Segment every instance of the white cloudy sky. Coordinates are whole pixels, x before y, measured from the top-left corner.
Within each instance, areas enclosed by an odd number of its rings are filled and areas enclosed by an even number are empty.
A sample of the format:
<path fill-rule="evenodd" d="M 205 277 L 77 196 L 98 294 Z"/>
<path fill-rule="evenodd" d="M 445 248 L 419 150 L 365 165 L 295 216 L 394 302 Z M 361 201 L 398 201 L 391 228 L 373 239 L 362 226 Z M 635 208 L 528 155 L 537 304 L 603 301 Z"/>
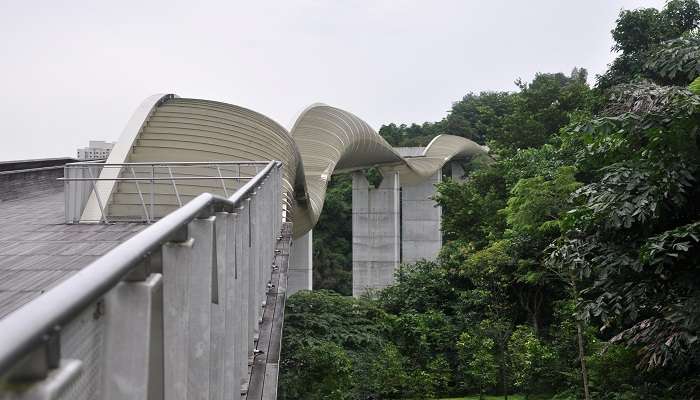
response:
<path fill-rule="evenodd" d="M 233 103 L 262 112 L 288 128 L 297 113 L 310 103 L 323 102 L 352 111 L 378 129 L 382 123 L 435 121 L 443 117 L 453 101 L 470 91 L 514 89 L 513 81 L 519 77 L 528 80 L 537 72 L 569 72 L 575 65 L 587 68 L 592 76 L 603 71 L 612 57 L 610 32 L 620 8 L 661 7 L 664 0 L 425 0 L 333 1 L 327 0 L 239 1 L 64 1 L 0 0 L 0 160 L 70 156 L 90 139 L 116 140 L 130 115 L 142 99 L 153 93 L 168 93 Z"/>

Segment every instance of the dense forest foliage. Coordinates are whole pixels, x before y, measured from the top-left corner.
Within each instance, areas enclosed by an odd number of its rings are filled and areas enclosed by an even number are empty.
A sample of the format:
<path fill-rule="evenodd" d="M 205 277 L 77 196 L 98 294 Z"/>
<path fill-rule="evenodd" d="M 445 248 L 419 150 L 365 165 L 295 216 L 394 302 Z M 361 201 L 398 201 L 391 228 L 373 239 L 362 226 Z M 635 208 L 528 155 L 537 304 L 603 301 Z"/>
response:
<path fill-rule="evenodd" d="M 352 248 L 352 181 L 351 176 L 345 174 L 333 176 L 326 193 L 326 198 L 321 215 L 312 235 L 313 239 L 313 289 L 329 289 L 345 295 L 352 295 L 352 260 L 351 256 Z"/>
<path fill-rule="evenodd" d="M 612 32 L 618 56 L 590 88 L 585 69 L 575 68 L 572 73 L 540 73 L 530 82 L 516 81 L 518 91 L 470 93 L 456 103 L 445 119 L 434 123 L 383 126 L 379 132 L 392 144 L 406 146 L 423 145 L 440 132 L 463 136 L 488 145 L 495 162 L 472 164 L 465 183 L 447 179 L 438 185 L 436 200 L 443 207 L 443 247 L 437 260 L 401 266 L 395 285 L 357 300 L 346 296 L 350 291 L 350 182 L 348 177 L 335 177 L 319 224 L 315 229 L 314 286 L 325 290 L 299 292 L 287 301 L 280 393 L 281 399 L 414 399 L 486 394 L 554 399 L 700 399 L 700 182 L 700 7 L 696 0 L 671 0 L 661 9 L 622 10 Z"/>

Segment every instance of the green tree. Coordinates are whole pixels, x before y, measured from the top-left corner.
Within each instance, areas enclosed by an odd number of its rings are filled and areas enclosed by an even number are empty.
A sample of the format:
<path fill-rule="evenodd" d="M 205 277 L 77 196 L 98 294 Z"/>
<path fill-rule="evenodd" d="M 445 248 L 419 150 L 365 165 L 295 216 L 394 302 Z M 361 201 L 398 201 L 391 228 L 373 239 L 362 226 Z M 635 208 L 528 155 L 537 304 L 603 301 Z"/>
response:
<path fill-rule="evenodd" d="M 442 397 L 463 394 L 458 391 L 509 394 L 512 385 L 529 395 L 558 391 L 557 398 L 602 397 L 614 399 L 700 397 L 700 340 L 700 285 L 697 262 L 700 256 L 700 92 L 697 24 L 700 14 L 696 0 L 670 0 L 662 10 L 642 9 L 621 12 L 613 32 L 618 57 L 592 90 L 586 85 L 586 70 L 575 69 L 570 73 L 539 74 L 529 83 L 517 81 L 516 92 L 473 92 L 460 99 L 442 121 L 405 125 L 387 124 L 379 131 L 392 145 L 425 145 L 437 134 L 450 133 L 488 144 L 493 158 L 488 164 L 467 160 L 465 182 L 447 180 L 439 185 L 436 200 L 442 207 L 444 244 L 437 261 L 403 265 L 397 272 L 396 283 L 371 298 L 352 299 L 328 292 L 301 292 L 289 298 L 285 326 L 280 394 L 286 398 L 340 398 L 340 392 L 352 399 Z M 315 285 L 349 293 L 350 247 L 350 179 L 334 176 L 321 220 L 315 231 Z"/>
<path fill-rule="evenodd" d="M 369 375 L 370 377 L 368 386 L 370 393 L 381 398 L 401 398 L 406 392 L 408 383 L 407 363 L 405 359 L 401 354 L 396 346 L 391 343 L 387 343 L 381 350 L 381 352 L 373 357 L 369 369 Z"/>
<path fill-rule="evenodd" d="M 281 364 L 280 392 L 282 399 L 291 400 L 312 398 L 317 399 L 336 399 L 355 398 L 353 394 L 369 392 L 367 374 L 367 362 L 384 349 L 391 328 L 390 317 L 375 303 L 365 300 L 342 296 L 334 292 L 324 290 L 299 292 L 289 298 L 286 305 Z"/>
<path fill-rule="evenodd" d="M 570 75 L 559 73 L 538 73 L 532 82 L 515 81 L 519 92 L 493 92 L 469 93 L 453 104 L 451 110 L 443 120 L 434 123 L 412 124 L 411 125 L 390 123 L 381 127 L 378 133 L 394 146 L 425 146 L 438 134 L 449 134 L 467 138 L 481 144 L 488 143 L 494 153 L 503 153 L 512 154 L 518 149 L 537 147 L 547 142 L 558 129 L 569 122 L 571 113 L 578 110 L 590 108 L 593 104 L 593 97 L 587 83 L 587 70 L 575 67 Z"/>
<path fill-rule="evenodd" d="M 454 339 L 459 332 L 443 312 L 436 310 L 432 310 L 424 313 L 413 313 L 405 312 L 398 316 L 392 338 L 401 349 L 407 354 L 411 354 L 411 360 L 414 366 L 422 370 L 427 370 L 430 363 L 436 354 L 442 354 L 450 352 L 453 348 Z"/>
<path fill-rule="evenodd" d="M 501 171 L 493 167 L 486 167 L 472 173 L 467 181 L 463 183 L 451 180 L 445 180 L 437 185 L 435 200 L 442 208 L 442 223 L 441 227 L 446 240 L 456 240 L 463 241 L 472 245 L 476 248 L 483 248 L 491 238 L 497 237 L 503 230 L 505 226 L 505 219 L 497 212 L 504 207 L 507 196 L 506 186 Z"/>
<path fill-rule="evenodd" d="M 690 84 L 688 89 L 694 94 L 696 95 L 700 95 L 700 76 L 697 78 Z"/>
<path fill-rule="evenodd" d="M 334 175 L 327 190 L 322 214 L 313 232 L 313 288 L 318 289 L 329 289 L 345 295 L 350 295 L 352 291 L 352 279 L 351 275 L 352 265 L 352 237 L 350 220 L 352 213 L 351 205 L 352 193 L 352 181 L 350 175 Z"/>
<path fill-rule="evenodd" d="M 697 0 L 672 0 L 667 2 L 664 8 L 660 11 L 653 8 L 644 8 L 632 10 L 622 10 L 617 19 L 615 28 L 611 31 L 615 44 L 612 49 L 620 53 L 616 59 L 610 64 L 607 73 L 597 76 L 597 87 L 603 89 L 607 89 L 619 84 L 631 82 L 636 79 L 654 77 L 654 64 L 658 64 L 660 60 L 657 56 L 655 61 L 653 55 L 661 43 L 667 41 L 678 38 L 697 27 L 700 20 L 700 7 Z M 664 68 L 676 68 L 671 65 Z M 647 71 L 651 67 L 651 74 Z"/>
<path fill-rule="evenodd" d="M 561 232 L 561 217 L 574 206 L 568 201 L 571 194 L 581 185 L 575 178 L 575 171 L 573 167 L 561 167 L 549 173 L 549 178 L 540 175 L 529 178 L 520 179 L 513 188 L 506 207 L 503 211 L 509 227 L 505 234 L 511 244 L 511 253 L 515 254 L 517 268 L 513 272 L 514 292 L 522 307 L 526 312 L 532 327 L 536 334 L 540 333 L 544 308 L 550 306 L 546 302 L 551 302 L 557 299 L 557 281 L 553 282 L 540 260 L 542 252 Z"/>
<path fill-rule="evenodd" d="M 449 363 L 446 357 L 442 354 L 438 354 L 428 363 L 427 370 L 430 375 L 434 393 L 446 393 L 449 389 L 449 385 L 453 379 L 452 367 Z"/>
<path fill-rule="evenodd" d="M 402 146 L 406 147 L 425 146 L 436 136 L 443 133 L 445 129 L 444 122 L 440 121 L 435 123 L 425 122 L 419 125 L 414 123 L 410 125 L 403 124 L 397 125 L 393 123 L 381 126 L 378 132 L 387 142 L 393 146 Z"/>
<path fill-rule="evenodd" d="M 483 144 L 503 130 L 503 118 L 512 113 L 515 107 L 515 97 L 512 93 L 504 92 L 482 92 L 478 94 L 470 93 L 464 96 L 460 101 L 453 103 L 452 109 L 443 121 L 445 133 L 468 138 L 478 143 Z"/>
<path fill-rule="evenodd" d="M 418 261 L 417 263 L 401 265 L 396 275 L 396 283 L 380 292 L 379 302 L 386 311 L 395 314 L 423 313 L 433 310 L 445 310 L 446 302 L 454 302 L 458 299 L 451 285 L 455 275 L 438 263 L 426 261 Z"/>
<path fill-rule="evenodd" d="M 516 264 L 516 258 L 512 251 L 511 243 L 505 239 L 493 243 L 488 247 L 472 253 L 467 257 L 462 266 L 462 272 L 478 290 L 485 293 L 487 305 L 484 316 L 499 316 L 506 318 L 512 314 L 509 291 L 514 279 L 514 275 Z"/>
<path fill-rule="evenodd" d="M 623 345 L 601 342 L 596 346 L 597 348 L 589 358 L 590 373 L 592 392 L 599 395 L 594 397 L 605 396 L 606 393 L 617 392 L 628 392 L 631 396 L 634 392 L 634 387 L 643 385 L 644 381 L 641 374 L 635 367 L 638 361 L 636 350 Z"/>
<path fill-rule="evenodd" d="M 606 110 L 609 116 L 596 118 L 577 128 L 578 135 L 565 136 L 565 142 L 573 140 L 580 149 L 576 157 L 580 167 L 590 170 L 589 182 L 575 193 L 582 203 L 569 214 L 569 231 L 555 244 L 551 259 L 555 265 L 568 271 L 573 300 L 578 299 L 580 320 L 597 319 L 613 342 L 639 347 L 642 367 L 646 369 L 664 369 L 678 376 L 689 374 L 697 365 L 694 360 L 699 350 L 696 341 L 699 297 L 694 260 L 699 253 L 698 230 L 700 189 L 697 184 L 700 160 L 698 142 L 700 98 L 685 88 L 660 86 L 651 84 L 634 84 L 616 88 L 622 95 L 612 98 Z M 698 392 L 697 382 L 687 391 Z"/>
<path fill-rule="evenodd" d="M 654 51 L 651 54 L 644 66 L 648 76 L 655 81 L 665 84 L 678 85 L 685 85 L 693 81 L 696 77 L 700 76 L 700 33 L 697 32 L 664 42 Z"/>
<path fill-rule="evenodd" d="M 492 339 L 478 333 L 470 332 L 465 332 L 460 335 L 457 343 L 457 347 L 461 366 L 461 370 L 464 376 L 465 387 L 476 389 L 479 394 L 479 398 L 483 399 L 485 393 L 497 383 L 498 369 L 493 352 L 495 345 Z"/>
<path fill-rule="evenodd" d="M 595 346 L 597 329 L 591 326 L 582 331 L 583 346 L 580 345 L 578 334 L 579 320 L 577 313 L 578 300 L 568 297 L 555 303 L 554 320 L 550 328 L 551 342 L 552 351 L 556 354 L 556 359 L 552 363 L 553 378 L 559 382 L 558 386 L 573 397 L 578 397 L 582 390 L 581 353 L 582 346 L 584 350 L 583 356 L 587 361 Z M 609 388 L 610 393 L 614 392 L 615 388 Z"/>
<path fill-rule="evenodd" d="M 488 143 L 492 151 L 503 156 L 511 156 L 519 149 L 524 149 L 542 146 L 565 125 L 570 122 L 571 113 L 577 110 L 584 110 L 593 106 L 593 98 L 586 81 L 588 72 L 584 69 L 574 68 L 569 76 L 562 73 L 538 73 L 530 84 L 517 80 L 516 85 L 520 88 L 520 92 L 515 95 L 515 105 L 513 111 L 503 117 L 502 128 L 488 137 Z"/>
<path fill-rule="evenodd" d="M 525 395 L 525 400 L 542 384 L 550 370 L 549 365 L 553 360 L 553 352 L 542 341 L 538 339 L 531 327 L 520 325 L 515 329 L 510 338 L 508 345 L 512 367 L 515 387 L 520 389 Z"/>
<path fill-rule="evenodd" d="M 582 185 L 575 179 L 575 169 L 571 166 L 558 168 L 550 180 L 540 176 L 519 180 L 512 190 L 505 209 L 506 220 L 510 227 L 517 231 L 529 233 L 546 233 L 552 231 L 559 232 L 559 217 L 571 208 L 568 201 L 572 193 Z"/>
<path fill-rule="evenodd" d="M 293 355 L 285 360 L 286 373 L 282 375 L 280 399 L 336 400 L 351 399 L 353 377 L 351 361 L 343 348 L 332 342 L 324 341 L 319 341 L 306 344 L 296 349 Z"/>
<path fill-rule="evenodd" d="M 586 342 L 584 337 L 585 325 L 588 320 L 588 316 L 582 309 L 582 291 L 585 286 L 585 281 L 590 279 L 592 271 L 592 266 L 583 255 L 588 251 L 588 244 L 574 239 L 561 244 L 556 244 L 551 247 L 552 251 L 548 260 L 547 264 L 554 276 L 567 286 L 569 295 L 569 300 L 575 304 L 574 317 L 575 315 L 576 338 L 578 349 L 578 357 L 580 366 L 582 386 L 585 400 L 590 400 L 589 374 L 586 359 Z"/>
<path fill-rule="evenodd" d="M 491 310 L 488 314 L 488 318 L 481 321 L 479 325 L 481 332 L 493 340 L 495 347 L 495 357 L 498 367 L 501 392 L 505 400 L 507 400 L 511 389 L 512 373 L 512 367 L 509 343 L 513 330 L 512 321 L 501 315 L 497 315 Z"/>

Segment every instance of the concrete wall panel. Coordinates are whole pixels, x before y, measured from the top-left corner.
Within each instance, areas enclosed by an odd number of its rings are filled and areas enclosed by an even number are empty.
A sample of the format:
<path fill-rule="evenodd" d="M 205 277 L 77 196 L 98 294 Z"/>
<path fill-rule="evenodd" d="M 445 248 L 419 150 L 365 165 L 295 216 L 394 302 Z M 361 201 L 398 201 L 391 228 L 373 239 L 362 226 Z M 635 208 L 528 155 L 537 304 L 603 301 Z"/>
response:
<path fill-rule="evenodd" d="M 402 186 L 401 214 L 402 222 L 402 263 L 412 263 L 421 259 L 434 260 L 441 246 L 441 210 L 432 198 L 435 194 L 435 185 L 441 181 L 441 171 L 439 170 L 428 179 L 418 184 Z"/>
<path fill-rule="evenodd" d="M 398 172 L 387 172 L 378 188 L 370 188 L 366 178 L 362 173 L 353 173 L 353 296 L 360 296 L 368 290 L 384 288 L 394 282 L 394 274 L 399 264 L 400 252 L 400 243 L 399 176 Z"/>

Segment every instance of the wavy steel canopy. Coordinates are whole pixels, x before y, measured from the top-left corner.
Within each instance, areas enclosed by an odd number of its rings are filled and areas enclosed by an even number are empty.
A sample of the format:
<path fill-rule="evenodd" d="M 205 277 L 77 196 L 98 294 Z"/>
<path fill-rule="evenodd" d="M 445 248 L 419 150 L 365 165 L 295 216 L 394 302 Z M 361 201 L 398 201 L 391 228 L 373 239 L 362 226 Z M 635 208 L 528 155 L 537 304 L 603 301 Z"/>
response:
<path fill-rule="evenodd" d="M 187 161 L 253 161 L 278 160 L 284 163 L 283 181 L 285 202 L 292 211 L 294 237 L 298 237 L 309 231 L 316 224 L 323 206 L 327 184 L 331 175 L 335 172 L 356 170 L 376 166 L 385 171 L 392 170 L 399 171 L 402 183 L 417 183 L 431 176 L 450 159 L 487 153 L 483 147 L 468 139 L 449 135 L 440 135 L 432 140 L 421 157 L 402 158 L 392 147 L 363 120 L 346 111 L 323 104 L 315 104 L 302 111 L 290 133 L 283 127 L 266 116 L 238 106 L 207 100 L 181 98 L 169 94 L 151 96 L 143 102 L 133 115 L 109 157 L 107 163 Z M 141 207 L 129 182 L 99 181 L 96 189 L 102 199 L 107 199 L 109 216 L 128 214 L 131 209 Z M 187 200 L 204 191 L 218 193 L 222 188 L 215 183 L 193 184 L 182 188 L 181 196 Z M 83 214 L 82 220 L 99 220 L 99 207 L 93 193 Z M 159 202 L 165 207 L 175 208 L 174 194 L 165 189 L 169 183 L 164 183 L 159 193 Z M 101 173 L 100 178 L 116 178 L 119 171 L 106 169 Z"/>

